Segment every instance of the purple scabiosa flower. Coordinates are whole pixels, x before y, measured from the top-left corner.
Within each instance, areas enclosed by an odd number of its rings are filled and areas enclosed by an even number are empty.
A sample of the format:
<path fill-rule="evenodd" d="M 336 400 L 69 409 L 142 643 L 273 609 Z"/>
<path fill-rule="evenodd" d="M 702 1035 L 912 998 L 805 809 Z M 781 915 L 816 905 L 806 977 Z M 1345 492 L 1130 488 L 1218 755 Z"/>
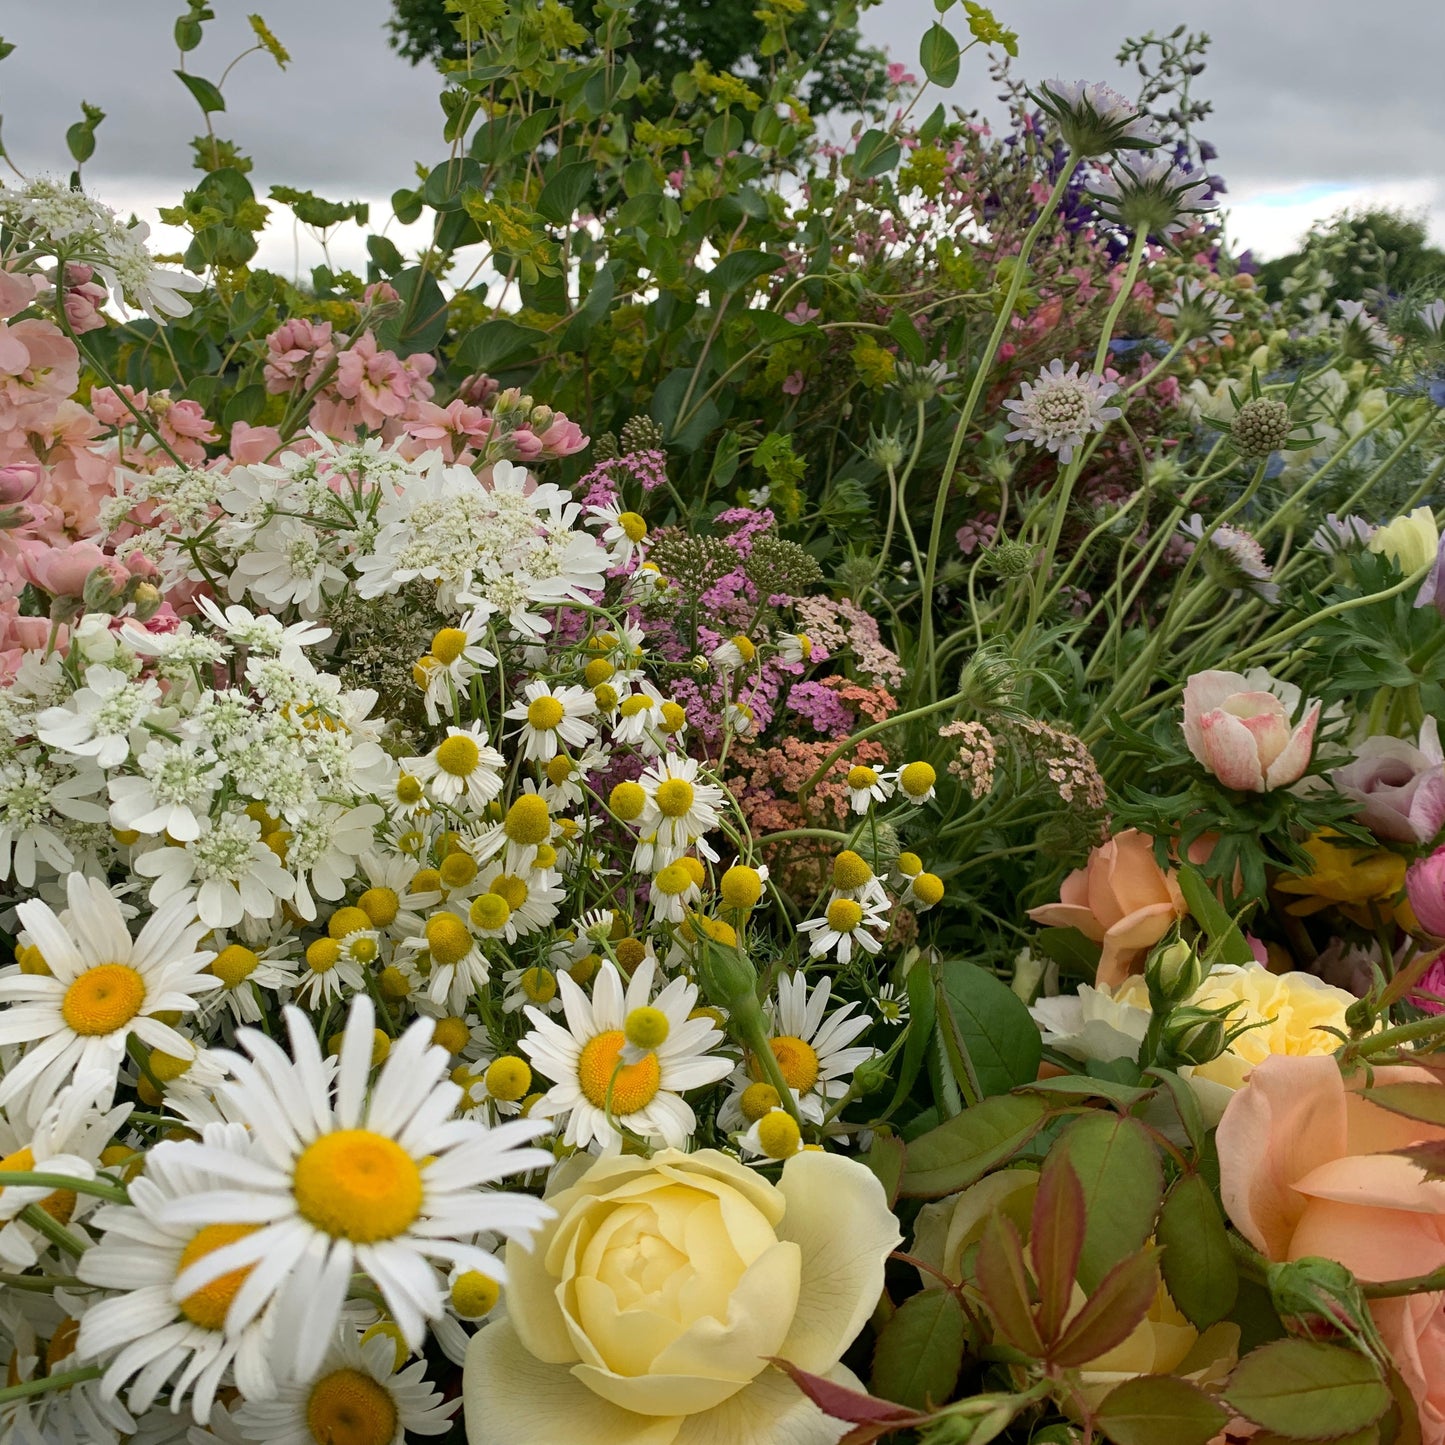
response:
<path fill-rule="evenodd" d="M 1207 528 L 1198 513 L 1179 526 L 1182 533 L 1207 547 L 1205 563 L 1222 584 L 1230 588 L 1230 595 L 1237 597 L 1248 591 L 1271 603 L 1278 601 L 1278 586 L 1272 582 L 1272 569 L 1265 559 L 1261 546 L 1249 532 L 1226 523 Z"/>
<path fill-rule="evenodd" d="M 1132 103 L 1103 83 L 1054 79 L 1043 83 L 1037 92 L 1030 92 L 1031 98 L 1059 126 L 1067 146 L 1077 158 L 1104 155 L 1117 150 L 1147 149 L 1160 144 L 1160 139 Z"/>
<path fill-rule="evenodd" d="M 1017 428 L 1006 436 L 1005 440 L 1025 440 L 1058 454 L 1060 463 L 1071 462 L 1075 448 L 1081 446 L 1087 433 L 1104 430 L 1106 423 L 1122 415 L 1120 408 L 1104 405 L 1118 390 L 1118 385 L 1092 373 L 1081 374 L 1077 361 L 1066 371 L 1061 360 L 1054 358 L 1033 383 L 1022 382 L 1020 399 L 1003 402 Z"/>
<path fill-rule="evenodd" d="M 1376 530 L 1375 526 L 1360 516 L 1351 513 L 1342 519 L 1330 512 L 1324 521 L 1314 532 L 1306 545 L 1306 549 L 1330 555 L 1368 543 Z"/>
<path fill-rule="evenodd" d="M 1115 158 L 1110 171 L 1091 186 L 1088 190 L 1103 217 L 1132 232 L 1163 238 L 1182 232 L 1188 218 L 1216 209 L 1207 175 L 1188 171 L 1156 155 Z"/>
<path fill-rule="evenodd" d="M 1436 558 L 1415 600 L 1414 607 L 1432 606 L 1445 619 L 1445 536 L 1442 536 L 1438 545 Z"/>
<path fill-rule="evenodd" d="M 1193 278 L 1185 278 L 1170 299 L 1156 305 L 1156 313 L 1173 318 L 1176 335 L 1187 340 L 1191 345 L 1206 339 L 1217 345 L 1228 336 L 1230 324 L 1242 319 L 1242 313 L 1233 309 L 1230 301 L 1221 291 L 1206 287 Z"/>
<path fill-rule="evenodd" d="M 1435 340 L 1445 340 L 1445 298 L 1438 298 L 1418 309 L 1416 315 L 1418 320 L 1427 333 Z"/>
<path fill-rule="evenodd" d="M 1393 354 L 1394 346 L 1384 326 L 1367 312 L 1363 302 L 1356 300 L 1341 300 L 1337 304 L 1343 323 L 1342 344 L 1346 355 L 1363 360 L 1386 360 Z"/>

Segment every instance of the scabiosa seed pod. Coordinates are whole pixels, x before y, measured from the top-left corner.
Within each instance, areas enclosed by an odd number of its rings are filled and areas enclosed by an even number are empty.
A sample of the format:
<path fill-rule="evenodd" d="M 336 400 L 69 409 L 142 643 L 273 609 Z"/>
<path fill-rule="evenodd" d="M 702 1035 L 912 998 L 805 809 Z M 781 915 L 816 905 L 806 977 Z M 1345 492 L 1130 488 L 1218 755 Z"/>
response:
<path fill-rule="evenodd" d="M 1242 458 L 1263 459 L 1286 445 L 1293 425 L 1291 414 L 1287 403 L 1276 398 L 1256 397 L 1244 403 L 1237 412 L 1233 420 L 1230 433 L 1233 444 Z"/>
<path fill-rule="evenodd" d="M 1022 541 L 1005 539 L 986 553 L 990 563 L 997 574 L 1003 577 L 1017 577 L 1025 575 L 1033 570 L 1035 558 L 1035 549 Z"/>
<path fill-rule="evenodd" d="M 1066 144 L 1078 159 L 1104 155 L 1115 151 L 1152 148 L 1161 142 L 1146 120 L 1128 100 L 1103 83 L 1069 82 L 1055 79 L 1043 83 L 1038 92 L 1030 92 L 1031 99 L 1060 126 Z"/>

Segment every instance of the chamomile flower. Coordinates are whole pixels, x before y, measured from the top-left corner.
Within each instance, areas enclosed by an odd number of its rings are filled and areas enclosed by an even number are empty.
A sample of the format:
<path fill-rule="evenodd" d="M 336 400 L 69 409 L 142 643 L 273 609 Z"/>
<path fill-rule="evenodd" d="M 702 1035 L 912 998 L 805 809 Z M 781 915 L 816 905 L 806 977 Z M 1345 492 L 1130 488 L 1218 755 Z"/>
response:
<path fill-rule="evenodd" d="M 548 1013 L 562 1012 L 563 1003 L 558 982 L 558 971 L 544 964 L 533 964 L 506 970 L 503 975 L 504 986 L 503 1009 L 506 1013 L 516 1012 L 525 1007 L 532 1007 Z"/>
<path fill-rule="evenodd" d="M 501 935 L 510 943 L 522 936 L 539 931 L 553 922 L 566 895 L 565 890 L 557 886 L 550 870 L 534 869 L 524 874 L 508 873 L 502 860 L 494 860 L 478 876 L 478 892 L 471 902 L 470 917 L 475 923 L 485 919 L 485 927 L 490 930 L 501 929 Z M 505 916 L 488 901 L 489 897 L 499 898 L 506 906 Z"/>
<path fill-rule="evenodd" d="M 782 661 L 792 664 L 805 664 L 811 660 L 813 651 L 813 643 L 807 635 L 800 633 L 783 633 L 777 638 L 778 656 Z"/>
<path fill-rule="evenodd" d="M 664 721 L 663 706 L 666 699 L 650 682 L 643 681 L 637 691 L 621 699 L 612 731 L 613 741 L 619 745 L 635 746 L 642 744 L 651 734 L 660 732 Z"/>
<path fill-rule="evenodd" d="M 72 1084 L 63 1087 L 32 1126 L 23 1122 L 18 1106 L 0 1114 L 0 1172 L 37 1172 L 68 1175 L 80 1179 L 93 1180 L 102 1149 L 109 1144 L 130 1113 L 130 1105 L 111 1107 L 116 1081 L 111 1073 L 99 1071 L 80 1073 Z M 30 1269 L 51 1243 L 19 1216 L 32 1203 L 60 1225 L 67 1225 L 95 1198 L 44 1186 L 9 1185 L 0 1190 L 0 1260 L 11 1270 Z"/>
<path fill-rule="evenodd" d="M 659 919 L 674 923 L 682 923 L 689 910 L 698 906 L 701 901 L 700 885 L 705 874 L 697 859 L 685 857 L 676 860 L 659 869 L 652 879 L 650 887 L 650 902 L 654 913 Z"/>
<path fill-rule="evenodd" d="M 613 568 L 631 569 L 634 560 L 647 536 L 646 520 L 638 513 L 622 510 L 616 502 L 587 506 L 587 525 L 601 528 L 600 540 L 608 549 Z"/>
<path fill-rule="evenodd" d="M 298 981 L 297 964 L 289 957 L 295 947 L 288 934 L 276 942 L 264 945 L 256 939 L 256 948 L 240 942 L 220 942 L 217 953 L 207 969 L 221 981 L 223 991 L 220 997 L 236 1024 L 260 1022 L 263 1011 L 257 991 L 280 994 L 295 988 Z"/>
<path fill-rule="evenodd" d="M 863 764 L 855 764 L 849 769 L 846 779 L 851 810 L 859 814 L 866 814 L 874 803 L 884 802 L 893 794 L 894 781 L 873 768 Z"/>
<path fill-rule="evenodd" d="M 410 1349 L 420 1348 L 427 1320 L 441 1313 L 446 1292 L 433 1262 L 497 1273 L 495 1258 L 470 1241 L 483 1232 L 526 1238 L 547 1218 L 547 1206 L 537 1199 L 483 1188 L 509 1175 L 551 1165 L 551 1155 L 523 1146 L 546 1127 L 524 1119 L 489 1129 L 473 1120 L 452 1118 L 462 1091 L 447 1079 L 449 1055 L 431 1044 L 432 1020 L 419 1018 L 395 1043 L 369 1091 L 375 1015 L 364 994 L 353 999 L 335 1071 L 326 1064 L 310 1022 L 294 1007 L 284 1010 L 293 1056 L 256 1030 L 238 1030 L 238 1041 L 250 1057 L 226 1055 L 229 1078 L 215 1092 L 228 1121 L 246 1129 L 208 1129 L 202 1142 L 165 1142 L 150 1152 L 152 1160 L 164 1151 L 207 1170 L 220 1184 L 161 1207 L 161 1223 L 194 1226 L 253 1224 L 261 1227 L 190 1264 L 173 1286 L 183 1300 L 243 1268 L 251 1270 L 226 1312 L 225 1329 L 235 1336 L 273 1304 L 269 1358 L 281 1383 L 314 1379 L 320 1369 L 355 1271 L 369 1276 Z"/>
<path fill-rule="evenodd" d="M 821 1124 L 829 1105 L 846 1094 L 853 1071 L 876 1052 L 853 1042 L 871 1026 L 872 1020 L 851 1001 L 828 1013 L 832 982 L 825 974 L 810 992 L 801 972 L 779 977 L 776 998 L 769 1006 L 769 1045 L 783 1078 L 797 1099 L 800 1114 L 809 1122 Z M 744 1091 L 767 1078 L 755 1059 L 750 1059 L 732 1077 L 733 1092 L 720 1111 L 719 1120 L 723 1128 L 739 1128 L 753 1112 L 743 1106 Z"/>
<path fill-rule="evenodd" d="M 301 969 L 295 995 L 298 1002 L 317 1010 L 365 988 L 365 969 L 344 947 L 341 941 L 325 936 L 314 940 L 305 948 L 305 963 Z"/>
<path fill-rule="evenodd" d="M 704 834 L 720 825 L 719 809 L 727 796 L 721 786 L 699 779 L 699 762 L 695 759 L 675 753 L 660 758 L 643 770 L 638 782 L 646 794 L 646 805 L 637 825 L 644 834 L 655 834 L 659 853 L 671 860 L 696 844 L 707 857 L 716 860 L 716 854 L 704 843 Z"/>
<path fill-rule="evenodd" d="M 597 736 L 597 729 L 588 719 L 596 710 L 596 701 L 590 692 L 573 684 L 550 689 L 546 681 L 534 680 L 524 686 L 524 699 L 507 710 L 505 718 L 522 721 L 523 756 L 530 761 L 545 763 L 562 750 L 584 747 Z"/>
<path fill-rule="evenodd" d="M 924 761 L 914 761 L 899 768 L 894 778 L 900 791 L 909 803 L 919 806 L 935 797 L 937 774 L 932 765 Z"/>
<path fill-rule="evenodd" d="M 402 947 L 412 951 L 420 968 L 425 968 L 425 996 L 436 1006 L 444 1005 L 459 1013 L 464 1011 L 473 997 L 486 983 L 490 975 L 489 965 L 465 919 L 449 909 L 433 912 L 425 921 L 420 934 L 402 941 Z"/>
<path fill-rule="evenodd" d="M 120 905 L 103 882 L 72 873 L 67 880 L 68 911 L 59 918 L 46 903 L 33 899 L 17 906 L 19 921 L 50 973 L 0 975 L 0 1001 L 9 1006 L 0 1017 L 0 1044 L 23 1046 L 23 1052 L 0 1077 L 0 1104 L 24 1096 L 26 1119 L 36 1122 L 67 1081 L 95 1070 L 115 1081 L 124 1060 L 127 1038 L 133 1033 L 148 1046 L 179 1057 L 190 1057 L 193 1047 L 158 1015 L 196 1011 L 199 997 L 219 987 L 221 981 L 204 970 L 214 955 L 196 949 L 207 928 L 197 921 L 194 904 L 188 896 L 173 898 L 156 909 L 133 940 Z"/>
<path fill-rule="evenodd" d="M 395 1343 L 384 1331 L 367 1338 L 346 1324 L 339 1330 L 315 1381 L 281 1387 L 273 1399 L 247 1399 L 233 1416 L 237 1431 L 244 1439 L 274 1445 L 399 1445 L 413 1437 L 445 1434 L 460 1401 L 444 1401 L 427 1380 L 425 1361 L 399 1367 Z"/>
<path fill-rule="evenodd" d="M 635 969 L 624 990 L 620 972 L 610 960 L 601 964 L 590 997 L 567 975 L 557 977 L 564 1004 L 565 1028 L 534 1007 L 525 1010 L 533 1029 L 519 1043 L 535 1069 L 554 1084 L 531 1110 L 530 1118 L 566 1120 L 565 1142 L 584 1149 L 595 1141 L 607 1150 L 621 1145 L 619 1125 L 644 1138 L 682 1148 L 696 1126 L 695 1114 L 680 1093 L 721 1079 L 731 1070 L 731 1061 L 712 1052 L 724 1039 L 710 1016 L 692 1018 L 699 990 L 682 978 L 675 978 L 653 1000 L 654 962 L 645 958 Z M 629 1017 L 643 1007 L 660 1015 L 666 1023 L 666 1038 L 634 1064 L 623 1063 Z"/>
<path fill-rule="evenodd" d="M 824 917 L 806 920 L 798 925 L 799 932 L 810 934 L 809 951 L 812 957 L 821 958 L 834 951 L 840 964 L 847 964 L 852 956 L 855 944 L 873 955 L 881 950 L 881 943 L 871 930 L 886 931 L 888 924 L 883 904 L 872 900 L 861 904 L 850 898 L 838 897 L 829 902 Z"/>
<path fill-rule="evenodd" d="M 119 1292 L 94 1303 L 82 1319 L 76 1353 L 81 1360 L 104 1360 L 103 1386 L 111 1397 L 121 1393 L 128 1381 L 127 1404 L 139 1415 L 150 1409 L 160 1391 L 168 1386 L 173 1410 L 190 1394 L 194 1419 L 206 1423 L 219 1388 L 233 1377 L 244 1396 L 267 1396 L 275 1390 L 266 1341 L 270 1322 L 265 1312 L 237 1332 L 224 1329 L 228 1310 L 253 1271 L 244 1267 L 177 1299 L 175 1282 L 189 1267 L 207 1255 L 259 1231 L 261 1224 L 222 1222 L 201 1227 L 169 1221 L 165 1212 L 176 1202 L 221 1187 L 221 1180 L 207 1172 L 197 1150 L 189 1154 L 158 1150 L 147 1155 L 145 1171 L 129 1185 L 130 1204 L 102 1206 L 91 1221 L 103 1237 L 82 1256 L 76 1269 L 83 1282 Z M 231 1136 L 244 1148 L 244 1130 L 235 1124 L 209 1126 L 204 1137 Z"/>
<path fill-rule="evenodd" d="M 789 1113 L 779 1105 L 775 1105 L 751 1124 L 738 1140 L 740 1151 L 745 1155 L 757 1156 L 769 1161 L 786 1159 L 803 1150 L 804 1146 L 798 1125 Z"/>
<path fill-rule="evenodd" d="M 732 671 L 749 665 L 756 659 L 757 647 L 749 638 L 742 634 L 736 634 L 722 642 L 712 653 L 710 660 L 713 666 L 723 671 Z"/>
<path fill-rule="evenodd" d="M 430 754 L 402 759 L 404 773 L 427 784 L 431 796 L 441 803 L 454 807 L 468 806 L 479 815 L 500 792 L 506 759 L 489 744 L 487 730 L 479 721 L 466 728 L 448 727 L 446 738 Z"/>
<path fill-rule="evenodd" d="M 887 895 L 882 883 L 866 860 L 854 850 L 844 849 L 834 858 L 831 873 L 832 890 L 830 900 L 848 899 L 866 906 L 884 906 L 887 902 Z"/>

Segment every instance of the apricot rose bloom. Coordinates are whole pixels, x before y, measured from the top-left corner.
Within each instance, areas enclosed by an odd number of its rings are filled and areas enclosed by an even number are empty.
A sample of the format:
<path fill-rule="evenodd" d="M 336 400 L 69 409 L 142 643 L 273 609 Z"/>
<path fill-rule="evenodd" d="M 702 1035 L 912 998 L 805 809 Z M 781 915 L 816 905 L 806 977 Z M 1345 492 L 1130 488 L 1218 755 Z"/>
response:
<path fill-rule="evenodd" d="M 767 1357 L 779 1358 L 860 1389 L 839 1359 L 874 1309 L 883 1286 L 884 1261 L 901 1240 L 881 1186 L 867 1167 L 842 1156 L 807 1150 L 789 1159 L 776 1186 L 717 1150 L 683 1153 L 669 1148 L 651 1156 L 577 1157 L 558 1170 L 547 1198 L 557 1215 L 529 1250 L 507 1248 L 507 1318 L 482 1329 L 472 1340 L 463 1377 L 467 1430 L 470 1445 L 552 1445 L 568 1439 L 606 1445 L 833 1445 L 851 1427 L 823 1415 Z"/>
<path fill-rule="evenodd" d="M 1311 1256 L 1338 1260 L 1365 1282 L 1410 1278 L 1445 1266 L 1445 1183 L 1428 1181 L 1422 1169 L 1394 1152 L 1421 1142 L 1445 1141 L 1445 1130 L 1386 1110 L 1362 1097 L 1363 1075 L 1343 1078 L 1333 1058 L 1273 1056 L 1263 1060 L 1228 1106 L 1217 1132 L 1223 1203 L 1236 1229 L 1272 1261 L 1287 1261 Z M 1417 1405 L 1425 1445 L 1445 1445 L 1445 1294 L 1435 1293 L 1371 1302 L 1374 1319 Z M 1432 1074 L 1414 1068 L 1375 1069 L 1375 1085 L 1409 1082 L 1439 1086 Z"/>
<path fill-rule="evenodd" d="M 1140 967 L 1148 952 L 1188 910 L 1173 871 L 1164 871 L 1155 860 L 1152 839 L 1134 829 L 1127 829 L 1092 850 L 1086 866 L 1067 875 L 1061 887 L 1059 902 L 1030 909 L 1029 918 L 1047 926 L 1073 927 L 1103 947 L 1095 982 L 1115 987 Z"/>
<path fill-rule="evenodd" d="M 1287 786 L 1301 777 L 1310 763 L 1321 704 L 1314 701 L 1296 726 L 1289 721 L 1300 705 L 1300 692 L 1290 684 L 1273 679 L 1263 668 L 1244 674 L 1214 670 L 1191 674 L 1184 689 L 1182 729 L 1192 755 L 1225 786 L 1241 791 L 1264 792 Z"/>

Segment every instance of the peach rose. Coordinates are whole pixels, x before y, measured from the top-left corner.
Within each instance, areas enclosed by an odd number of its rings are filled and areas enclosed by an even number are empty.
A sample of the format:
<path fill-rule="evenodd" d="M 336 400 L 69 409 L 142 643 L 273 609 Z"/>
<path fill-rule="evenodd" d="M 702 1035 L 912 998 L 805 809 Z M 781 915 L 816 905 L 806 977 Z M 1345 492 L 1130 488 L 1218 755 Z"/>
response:
<path fill-rule="evenodd" d="M 507 1247 L 507 1318 L 482 1329 L 469 1346 L 463 1386 L 468 1440 L 474 1445 L 550 1445 L 570 1440 L 606 1445 L 833 1445 L 850 1427 L 821 1413 L 767 1357 L 778 1357 L 857 1388 L 857 1381 L 838 1361 L 878 1303 L 886 1258 L 901 1240 L 881 1186 L 865 1166 L 841 1156 L 807 1150 L 788 1159 L 777 1186 L 718 1151 L 665 1151 L 644 1157 L 580 1157 L 558 1170 L 547 1198 L 557 1215 L 530 1250 Z"/>
<path fill-rule="evenodd" d="M 1191 754 L 1224 785 L 1242 791 L 1265 792 L 1297 782 L 1309 764 L 1322 705 L 1313 702 L 1300 722 L 1292 728 L 1290 718 L 1300 705 L 1300 692 L 1290 684 L 1273 679 L 1264 669 L 1253 669 L 1248 675 L 1212 670 L 1190 675 L 1184 690 L 1182 729 Z"/>
<path fill-rule="evenodd" d="M 1188 910 L 1172 870 L 1167 872 L 1155 861 L 1152 839 L 1136 830 L 1128 828 L 1093 850 L 1085 867 L 1070 873 L 1061 886 L 1060 901 L 1028 910 L 1031 920 L 1048 926 L 1073 927 L 1103 947 L 1095 982 L 1100 985 L 1117 986 L 1141 965 L 1148 952 Z"/>
<path fill-rule="evenodd" d="M 1417 1276 L 1445 1265 L 1445 1183 L 1428 1181 L 1420 1168 L 1392 1152 L 1423 1141 L 1445 1141 L 1445 1129 L 1405 1118 L 1363 1098 L 1363 1075 L 1344 1079 L 1334 1058 L 1274 1056 L 1264 1059 L 1229 1104 L 1217 1132 L 1223 1204 L 1236 1227 L 1261 1252 L 1276 1262 L 1311 1256 L 1338 1260 L 1367 1283 Z M 1445 1292 L 1372 1303 L 1372 1313 L 1405 1381 L 1416 1398 L 1425 1445 L 1445 1445 Z M 1375 1084 L 1436 1081 L 1422 1069 L 1388 1068 L 1374 1071 Z"/>

